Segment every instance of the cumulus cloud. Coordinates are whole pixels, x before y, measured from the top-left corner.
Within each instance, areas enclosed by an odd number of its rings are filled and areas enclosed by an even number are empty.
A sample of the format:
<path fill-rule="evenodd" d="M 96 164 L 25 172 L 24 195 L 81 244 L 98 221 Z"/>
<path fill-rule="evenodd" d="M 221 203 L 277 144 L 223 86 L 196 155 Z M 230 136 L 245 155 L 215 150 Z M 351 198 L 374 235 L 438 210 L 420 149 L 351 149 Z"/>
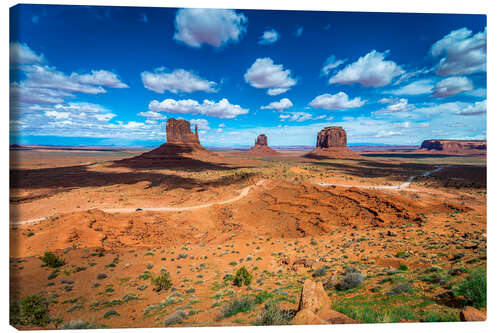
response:
<path fill-rule="evenodd" d="M 137 115 L 148 118 L 148 120 L 163 120 L 167 118 L 166 116 L 158 112 L 153 111 L 149 111 L 145 112 L 141 112 Z"/>
<path fill-rule="evenodd" d="M 24 43 L 12 42 L 10 45 L 10 64 L 25 64 L 23 65 L 31 64 L 35 64 L 44 63 L 45 61 L 43 54 L 37 55 L 29 46 Z"/>
<path fill-rule="evenodd" d="M 436 68 L 436 73 L 441 76 L 456 75 L 466 75 L 481 72 L 486 72 L 486 27 L 483 32 L 479 32 L 473 35 L 472 31 L 465 27 L 451 32 L 440 40 L 433 44 L 430 50 L 431 55 L 435 57 L 441 57 Z"/>
<path fill-rule="evenodd" d="M 258 58 L 254 63 L 247 71 L 244 76 L 247 83 L 256 88 L 263 89 L 268 89 L 267 93 L 274 96 L 286 92 L 297 83 L 296 79 L 292 78 L 290 69 L 285 70 L 281 64 L 275 64 L 271 58 L 265 57 L 267 58 Z"/>
<path fill-rule="evenodd" d="M 328 57 L 323 66 L 321 71 L 321 75 L 329 75 L 331 71 L 338 67 L 347 61 L 347 59 L 337 59 L 335 55 L 332 54 L 330 57 Z"/>
<path fill-rule="evenodd" d="M 334 95 L 328 94 L 319 95 L 308 104 L 315 108 L 319 108 L 329 110 L 340 110 L 344 109 L 357 108 L 362 106 L 367 102 L 359 97 L 354 98 L 350 100 L 348 95 L 344 92 L 340 92 Z"/>
<path fill-rule="evenodd" d="M 433 88 L 433 92 L 432 97 L 446 97 L 453 96 L 465 91 L 469 91 L 473 90 L 473 86 L 472 81 L 463 76 L 461 77 L 450 77 L 442 80 L 436 83 L 435 87 Z"/>
<path fill-rule="evenodd" d="M 120 81 L 116 74 L 105 70 L 91 71 L 91 73 L 83 74 L 73 73 L 69 75 L 59 71 L 53 67 L 36 65 L 25 67 L 23 69 L 27 79 L 23 81 L 24 87 L 37 88 L 43 88 L 74 92 L 88 93 L 91 94 L 105 93 L 107 91 L 102 87 L 117 88 L 128 88 L 128 85 Z"/>
<path fill-rule="evenodd" d="M 258 43 L 262 45 L 267 45 L 275 43 L 279 38 L 280 36 L 278 32 L 274 29 L 272 29 L 270 30 L 264 31 L 263 35 L 261 36 L 259 41 Z"/>
<path fill-rule="evenodd" d="M 329 79 L 329 83 L 348 84 L 358 83 L 366 87 L 379 87 L 387 85 L 396 77 L 404 73 L 402 67 L 393 62 L 384 58 L 388 55 L 388 51 L 381 53 L 374 50 L 364 56 L 359 58 L 356 62 L 349 64 Z"/>
<path fill-rule="evenodd" d="M 176 69 L 171 72 L 165 72 L 163 68 L 158 68 L 153 72 L 145 71 L 141 73 L 141 78 L 145 88 L 159 93 L 163 93 L 167 90 L 173 93 L 184 92 L 189 93 L 197 91 L 214 92 L 216 91 L 216 83 L 212 81 L 209 81 L 198 76 L 192 72 L 181 69 Z"/>
<path fill-rule="evenodd" d="M 287 120 L 291 122 L 303 122 L 309 120 L 316 120 L 325 119 L 326 117 L 325 115 L 315 116 L 314 118 L 312 114 L 305 112 L 290 112 L 288 113 L 280 114 L 280 120 L 283 121 Z M 330 120 L 333 119 L 332 117 Z"/>
<path fill-rule="evenodd" d="M 192 126 L 197 125 L 200 130 L 210 130 L 209 123 L 206 119 L 192 119 L 191 118 L 190 123 Z"/>
<path fill-rule="evenodd" d="M 239 115 L 246 114 L 250 111 L 237 105 L 231 104 L 227 99 L 223 98 L 218 102 L 208 100 L 204 100 L 202 104 L 201 104 L 194 100 L 190 99 L 181 100 L 167 99 L 161 102 L 154 100 L 149 103 L 149 111 L 174 113 L 181 114 L 198 114 L 228 119 L 237 117 Z"/>
<path fill-rule="evenodd" d="M 486 100 L 482 100 L 484 101 L 476 102 L 473 104 L 468 105 L 464 108 L 457 112 L 455 112 L 459 115 L 469 116 L 472 115 L 479 115 L 486 114 L 487 109 Z"/>
<path fill-rule="evenodd" d="M 293 106 L 293 103 L 287 98 L 283 98 L 279 101 L 272 102 L 266 106 L 261 106 L 261 109 L 268 109 L 280 111 L 280 112 Z"/>
<path fill-rule="evenodd" d="M 192 8 L 188 9 L 178 9 L 175 19 L 175 28 L 174 39 L 184 43 L 192 47 L 199 48 L 204 44 L 208 44 L 217 48 L 225 45 L 231 42 L 237 42 L 246 31 L 246 27 L 247 19 L 245 15 L 236 13 L 236 11 L 228 9 L 211 9 Z"/>
<path fill-rule="evenodd" d="M 409 84 L 399 88 L 387 91 L 384 93 L 388 93 L 396 95 L 415 95 L 428 94 L 432 93 L 434 86 L 433 81 L 429 79 L 424 79 L 416 81 Z"/>
<path fill-rule="evenodd" d="M 415 109 L 415 106 L 411 104 L 408 104 L 408 100 L 404 98 L 399 98 L 401 99 L 395 98 L 384 98 L 380 100 L 379 99 L 379 103 L 388 104 L 390 104 L 385 108 L 375 112 L 378 113 L 386 113 L 391 114 L 389 113 L 409 112 Z"/>

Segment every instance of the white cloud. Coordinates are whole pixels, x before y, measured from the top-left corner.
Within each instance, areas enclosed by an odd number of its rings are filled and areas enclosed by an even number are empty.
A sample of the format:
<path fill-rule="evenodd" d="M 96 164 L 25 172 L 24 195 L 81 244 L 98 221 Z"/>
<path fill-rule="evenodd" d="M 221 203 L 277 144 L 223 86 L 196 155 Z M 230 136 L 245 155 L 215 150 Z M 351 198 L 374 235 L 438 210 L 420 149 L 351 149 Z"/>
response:
<path fill-rule="evenodd" d="M 414 95 L 429 94 L 432 92 L 434 85 L 432 80 L 428 79 L 424 79 L 415 81 L 405 86 L 395 89 L 384 92 L 387 93 L 397 95 Z"/>
<path fill-rule="evenodd" d="M 469 105 L 463 109 L 457 112 L 457 114 L 462 115 L 477 115 L 486 114 L 487 108 L 486 100 L 482 100 L 484 101 L 476 102 L 473 104 Z"/>
<path fill-rule="evenodd" d="M 171 72 L 165 72 L 163 68 L 159 68 L 152 72 L 145 71 L 140 74 L 145 88 L 159 93 L 163 93 L 167 90 L 173 93 L 184 92 L 189 93 L 197 91 L 215 92 L 216 84 L 215 82 L 201 78 L 192 72 L 181 69 L 176 69 Z"/>
<path fill-rule="evenodd" d="M 362 106 L 367 102 L 359 97 L 349 100 L 349 96 L 344 92 L 340 92 L 334 95 L 329 94 L 325 94 L 318 96 L 311 101 L 309 105 L 315 108 L 320 108 L 330 110 L 340 110 L 344 109 L 357 108 Z"/>
<path fill-rule="evenodd" d="M 291 71 L 288 69 L 283 69 L 283 65 L 279 64 L 275 64 L 271 58 L 258 58 L 254 63 L 247 71 L 244 76 L 247 83 L 256 88 L 263 89 L 268 89 L 267 93 L 270 95 L 277 95 L 286 92 L 297 83 L 296 79 L 291 77 Z"/>
<path fill-rule="evenodd" d="M 105 70 L 92 70 L 90 74 L 81 74 L 81 75 L 74 73 L 71 74 L 70 78 L 74 78 L 77 81 L 84 84 L 111 87 L 109 88 L 128 88 L 128 85 L 122 82 L 121 81 L 116 74 Z"/>
<path fill-rule="evenodd" d="M 287 98 L 283 98 L 279 101 L 272 102 L 266 106 L 261 106 L 261 109 L 268 109 L 280 111 L 280 112 L 293 106 L 293 103 Z"/>
<path fill-rule="evenodd" d="M 187 9 L 178 9 L 175 19 L 175 30 L 174 39 L 196 48 L 200 47 L 205 43 L 213 46 L 217 48 L 225 45 L 230 42 L 237 42 L 246 31 L 247 18 L 242 14 L 237 14 L 234 10 L 226 9 L 212 9 L 191 8 Z"/>
<path fill-rule="evenodd" d="M 436 73 L 443 76 L 454 75 L 465 75 L 480 72 L 486 72 L 486 27 L 483 32 L 479 32 L 473 35 L 471 30 L 464 28 L 453 31 L 432 45 L 430 52 L 432 56 L 441 58 L 436 68 Z"/>
<path fill-rule="evenodd" d="M 45 61 L 43 54 L 38 55 L 32 50 L 31 50 L 29 46 L 24 43 L 12 42 L 10 45 L 10 63 L 13 64 L 25 64 L 23 65 L 31 64 L 44 63 Z"/>
<path fill-rule="evenodd" d="M 331 71 L 338 67 L 347 61 L 347 59 L 337 59 L 333 54 L 329 57 L 328 57 L 323 66 L 321 71 L 321 75 L 329 75 Z"/>
<path fill-rule="evenodd" d="M 191 119 L 190 122 L 191 125 L 197 125 L 199 130 L 210 130 L 209 123 L 206 119 Z"/>
<path fill-rule="evenodd" d="M 26 86 L 25 82 L 18 83 L 13 81 L 10 86 L 10 93 L 11 99 L 14 103 L 39 104 L 53 104 L 60 103 L 64 102 L 64 97 L 75 97 L 71 93 L 59 90 L 50 89 L 44 88 L 38 88 Z"/>
<path fill-rule="evenodd" d="M 404 98 L 397 99 L 389 98 L 384 98 L 380 100 L 379 99 L 379 103 L 390 104 L 385 108 L 375 112 L 378 113 L 386 113 L 391 114 L 389 113 L 409 112 L 415 109 L 415 106 L 411 104 L 408 104 L 408 100 Z"/>
<path fill-rule="evenodd" d="M 309 120 L 316 120 L 325 119 L 326 117 L 325 115 L 315 116 L 314 118 L 312 114 L 305 112 L 290 112 L 288 113 L 283 113 L 279 115 L 279 116 L 282 122 L 283 121 L 287 120 L 293 122 L 303 122 Z"/>
<path fill-rule="evenodd" d="M 404 73 L 404 70 L 394 62 L 389 60 L 384 60 L 389 51 L 381 53 L 374 50 L 364 56 L 359 58 L 356 62 L 349 64 L 329 79 L 329 83 L 349 84 L 358 83 L 366 87 L 380 87 L 388 84 L 396 77 Z"/>
<path fill-rule="evenodd" d="M 74 73 L 67 75 L 49 66 L 32 65 L 23 69 L 27 78 L 27 79 L 23 81 L 24 86 L 34 88 L 44 88 L 74 92 L 88 93 L 91 94 L 105 93 L 107 91 L 102 87 L 119 88 L 127 88 L 128 86 L 119 80 L 116 74 L 103 70 L 93 71 L 89 74 L 80 74 Z"/>
<path fill-rule="evenodd" d="M 465 92 L 466 95 L 471 96 L 483 98 L 487 97 L 486 96 L 486 89 L 484 88 L 478 88 L 473 90 Z"/>
<path fill-rule="evenodd" d="M 44 114 L 49 117 L 53 117 L 57 119 L 66 119 L 70 117 L 70 113 L 68 112 L 62 112 L 51 110 L 49 111 L 45 111 Z"/>
<path fill-rule="evenodd" d="M 182 114 L 199 114 L 228 119 L 237 117 L 238 115 L 247 114 L 250 110 L 242 108 L 238 105 L 231 104 L 227 99 L 223 98 L 218 102 L 208 100 L 204 100 L 202 104 L 201 104 L 194 100 L 190 99 L 180 100 L 166 99 L 161 102 L 154 100 L 149 104 L 149 111 L 164 112 Z"/>
<path fill-rule="evenodd" d="M 166 116 L 158 112 L 153 111 L 149 111 L 145 112 L 141 112 L 137 115 L 148 118 L 148 120 L 163 120 L 167 118 Z"/>
<path fill-rule="evenodd" d="M 272 29 L 270 30 L 264 31 L 263 35 L 261 36 L 259 41 L 258 43 L 262 45 L 267 45 L 275 43 L 279 38 L 280 36 L 278 32 L 276 30 Z"/>
<path fill-rule="evenodd" d="M 432 97 L 446 97 L 453 96 L 465 91 L 469 91 L 473 90 L 473 86 L 472 81 L 462 75 L 461 77 L 450 77 L 442 80 L 436 83 L 435 88 L 434 86 Z"/>
<path fill-rule="evenodd" d="M 98 114 L 94 115 L 95 118 L 100 121 L 108 121 L 115 117 L 116 115 L 117 114 L 110 113 L 107 113 L 103 114 Z"/>

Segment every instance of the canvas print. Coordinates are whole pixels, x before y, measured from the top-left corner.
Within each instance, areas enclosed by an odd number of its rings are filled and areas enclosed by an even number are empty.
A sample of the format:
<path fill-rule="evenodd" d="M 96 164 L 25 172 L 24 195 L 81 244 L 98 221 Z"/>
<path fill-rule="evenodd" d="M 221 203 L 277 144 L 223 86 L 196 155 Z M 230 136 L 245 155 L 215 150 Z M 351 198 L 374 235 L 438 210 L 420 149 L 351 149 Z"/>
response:
<path fill-rule="evenodd" d="M 163 8 L 20 4 L 10 8 L 10 324 L 19 329 L 47 329 L 339 324 L 486 321 L 486 220 L 486 67 L 486 15 L 181 8 Z"/>

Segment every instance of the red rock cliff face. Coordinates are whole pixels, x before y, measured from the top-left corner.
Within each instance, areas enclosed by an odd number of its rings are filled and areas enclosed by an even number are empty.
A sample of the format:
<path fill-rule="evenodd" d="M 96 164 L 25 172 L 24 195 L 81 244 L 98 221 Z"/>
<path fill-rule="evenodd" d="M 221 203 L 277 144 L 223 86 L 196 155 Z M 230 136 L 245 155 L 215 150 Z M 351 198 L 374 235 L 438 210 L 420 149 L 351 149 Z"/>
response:
<path fill-rule="evenodd" d="M 319 132 L 317 136 L 317 140 L 316 147 L 319 148 L 344 147 L 346 147 L 347 142 L 347 138 L 345 130 L 341 127 L 337 126 L 330 127 L 326 127 Z"/>
<path fill-rule="evenodd" d="M 191 132 L 190 125 L 189 121 L 183 120 L 179 120 L 172 118 L 167 120 L 166 131 L 167 143 L 186 144 L 200 144 L 198 133 L 197 126 L 195 126 L 195 133 Z"/>
<path fill-rule="evenodd" d="M 264 134 L 260 134 L 255 141 L 255 145 L 265 146 L 269 145 L 267 143 L 267 136 Z"/>
<path fill-rule="evenodd" d="M 486 141 L 477 140 L 424 140 L 421 145 L 420 149 L 427 150 L 435 150 L 447 152 L 455 152 L 482 151 L 486 152 L 487 146 Z"/>

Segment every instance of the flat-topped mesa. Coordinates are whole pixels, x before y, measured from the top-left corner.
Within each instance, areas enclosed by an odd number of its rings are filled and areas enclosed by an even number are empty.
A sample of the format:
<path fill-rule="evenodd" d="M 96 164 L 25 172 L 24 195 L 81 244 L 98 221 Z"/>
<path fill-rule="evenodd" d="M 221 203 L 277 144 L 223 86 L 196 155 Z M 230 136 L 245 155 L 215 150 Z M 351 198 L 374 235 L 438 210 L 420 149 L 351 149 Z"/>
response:
<path fill-rule="evenodd" d="M 277 155 L 280 154 L 273 149 L 268 146 L 268 142 L 267 137 L 265 134 L 260 134 L 255 140 L 255 144 L 249 151 L 249 153 L 259 155 Z"/>
<path fill-rule="evenodd" d="M 188 121 L 180 119 L 169 118 L 167 121 L 166 130 L 166 137 L 168 143 L 182 144 L 200 144 L 197 125 L 195 125 L 195 133 L 191 132 L 190 124 Z"/>
<path fill-rule="evenodd" d="M 430 150 L 443 152 L 464 153 L 470 152 L 481 153 L 485 153 L 487 148 L 487 142 L 484 140 L 447 140 L 434 139 L 430 140 L 424 140 L 421 145 L 420 150 Z"/>
<path fill-rule="evenodd" d="M 342 127 L 338 126 L 330 126 L 322 129 L 317 135 L 316 148 L 304 156 L 312 158 L 354 158 L 360 155 L 356 153 L 347 148 L 347 138 L 346 131 Z"/>
<path fill-rule="evenodd" d="M 319 132 L 317 136 L 317 140 L 316 147 L 319 148 L 342 147 L 347 147 L 347 136 L 345 131 L 342 127 L 338 126 L 332 126 L 330 127 L 326 127 Z"/>

